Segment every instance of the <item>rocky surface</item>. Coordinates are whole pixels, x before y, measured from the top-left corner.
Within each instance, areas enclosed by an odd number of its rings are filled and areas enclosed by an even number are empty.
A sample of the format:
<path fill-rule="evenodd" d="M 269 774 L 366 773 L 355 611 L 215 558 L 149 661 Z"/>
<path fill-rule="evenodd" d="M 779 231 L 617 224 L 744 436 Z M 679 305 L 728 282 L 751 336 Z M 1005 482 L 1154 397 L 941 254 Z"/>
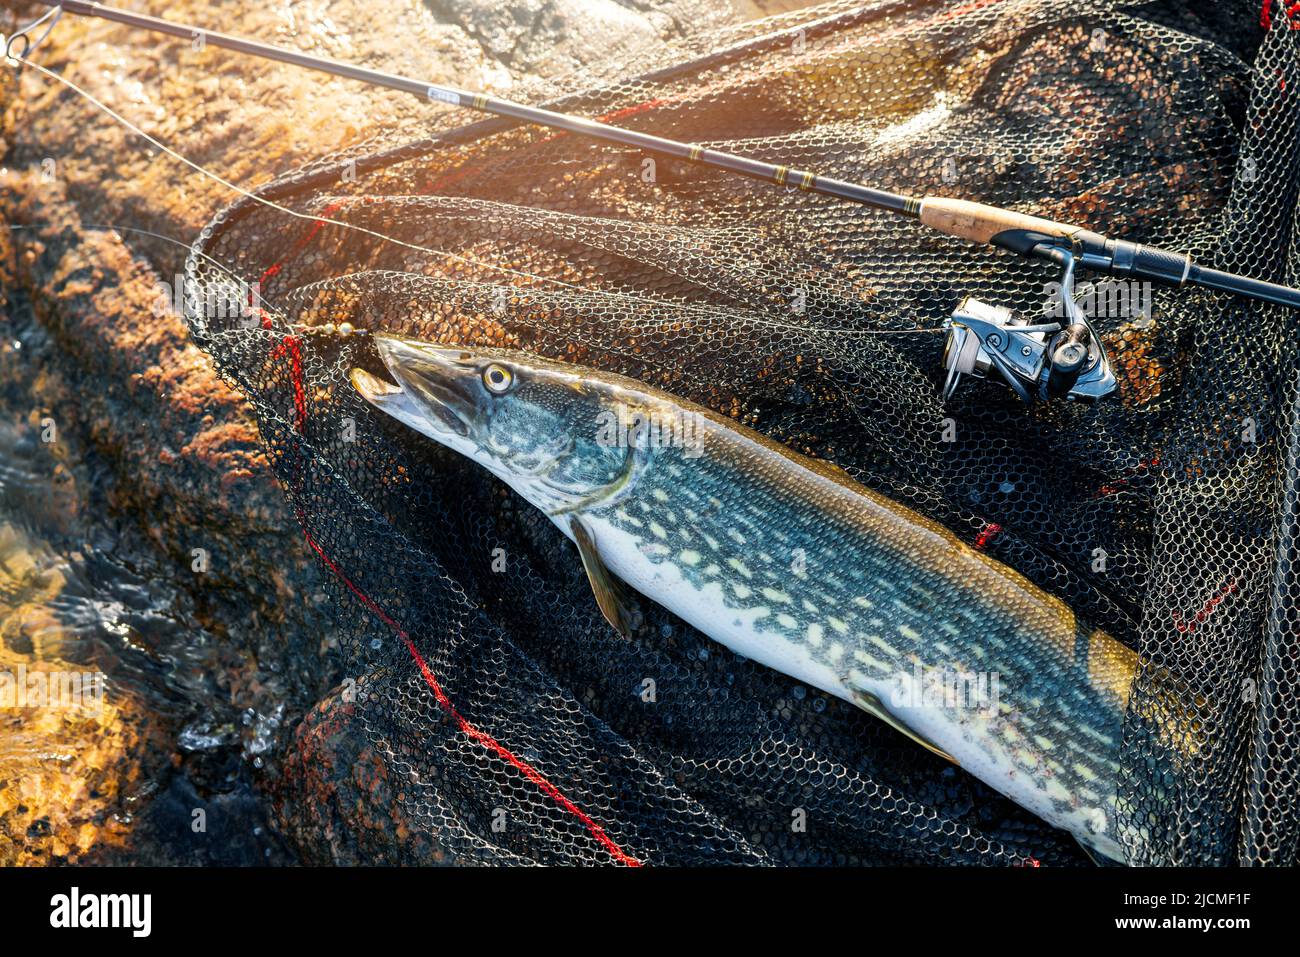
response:
<path fill-rule="evenodd" d="M 453 863 L 454 859 L 438 845 L 438 835 L 418 827 L 406 817 L 404 802 L 400 800 L 401 783 L 365 735 L 358 734 L 354 718 L 354 706 L 340 689 L 335 689 L 305 716 L 297 728 L 283 767 L 284 785 L 277 793 L 278 820 L 285 838 L 300 852 L 302 863 L 314 865 L 421 865 Z"/>
<path fill-rule="evenodd" d="M 320 571 L 303 544 L 261 451 L 251 413 L 189 340 L 181 318 L 156 304 L 181 267 L 185 246 L 232 193 L 153 148 L 67 89 L 29 69 L 20 79 L 8 66 L 0 75 L 0 219 L 9 229 L 0 235 L 3 359 L 14 374 L 4 410 L 31 432 L 47 419 L 57 423 L 61 455 L 88 474 L 76 488 L 82 507 L 108 510 L 146 562 L 183 582 L 187 618 L 221 650 L 192 661 L 194 671 L 209 669 L 222 709 L 246 716 L 239 729 L 188 725 L 178 741 L 129 698 L 93 718 L 103 726 L 89 730 L 82 719 L 5 713 L 0 730 L 0 860 L 141 859 L 140 842 L 161 844 L 144 858 L 165 862 L 244 860 L 176 842 L 196 808 L 236 821 L 225 780 L 251 775 L 255 794 L 275 793 L 279 826 L 298 858 L 315 863 L 437 861 L 440 855 L 433 835 L 415 835 L 393 814 L 392 785 L 331 688 L 342 676 L 331 654 L 327 610 L 319 607 Z M 226 5 L 153 1 L 135 6 L 158 16 L 240 33 L 386 70 L 500 92 L 538 75 L 563 72 L 730 19 L 774 10 L 773 0 L 488 0 L 375 3 L 348 0 Z M 381 130 L 419 127 L 423 104 L 346 82 L 67 15 L 35 57 L 185 156 L 246 188 Z M 275 860 L 281 851 L 218 823 L 206 841 Z M 136 833 L 121 804 L 127 791 L 156 805 L 151 834 Z M 4 662 L 41 662 L 40 649 L 13 639 Z M 21 5 L 0 15 L 5 33 L 37 10 Z M 21 606 L 38 617 L 59 592 Z M 53 766 L 46 760 L 52 747 L 74 756 Z M 200 548 L 208 562 L 202 574 L 189 574 Z"/>

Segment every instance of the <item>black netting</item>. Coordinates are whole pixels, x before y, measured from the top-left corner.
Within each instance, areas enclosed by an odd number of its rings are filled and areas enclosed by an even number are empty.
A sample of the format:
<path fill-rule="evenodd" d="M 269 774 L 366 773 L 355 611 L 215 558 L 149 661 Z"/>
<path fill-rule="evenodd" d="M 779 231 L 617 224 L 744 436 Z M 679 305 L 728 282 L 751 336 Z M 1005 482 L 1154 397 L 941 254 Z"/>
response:
<path fill-rule="evenodd" d="M 272 461 L 312 546 L 332 572 L 338 626 L 358 677 L 359 714 L 398 779 L 406 812 L 456 861 L 604 862 L 623 853 L 649 863 L 1085 863 L 1071 839 L 853 708 L 734 655 L 652 605 L 635 641 L 619 639 L 600 618 L 573 550 L 543 516 L 477 468 L 370 411 L 346 381 L 352 364 L 378 368 L 367 340 L 305 333 L 301 327 L 343 322 L 449 342 L 510 345 L 627 374 L 729 414 L 931 516 L 1052 592 L 1144 656 L 1125 731 L 1121 802 L 1137 863 L 1297 863 L 1297 446 L 1296 316 L 1285 310 L 1202 292 L 1155 290 L 1151 315 L 1099 320 L 1121 381 L 1119 397 L 1088 407 L 1060 404 L 1027 409 L 996 383 L 972 383 L 941 404 L 940 336 L 883 330 L 935 329 L 966 294 L 1032 314 L 1054 276 L 1045 267 L 945 238 L 889 214 L 659 159 L 650 175 L 642 154 L 544 130 L 431 109 L 433 133 L 414 143 L 408 132 L 328 158 L 261 191 L 302 218 L 243 200 L 216 217 L 195 247 L 188 270 L 205 297 L 223 282 L 261 283 L 262 314 L 221 320 L 207 307 L 188 310 L 195 337 L 254 404 Z M 1294 284 L 1298 34 L 1278 4 L 1225 4 L 977 0 L 833 5 L 696 38 L 614 79 L 597 71 L 518 96 L 623 125 L 903 192 L 972 198 L 1191 253 L 1202 263 Z M 1196 714 L 1194 743 L 1164 727 L 1170 674 Z M 339 219 L 395 240 L 314 220 Z"/>

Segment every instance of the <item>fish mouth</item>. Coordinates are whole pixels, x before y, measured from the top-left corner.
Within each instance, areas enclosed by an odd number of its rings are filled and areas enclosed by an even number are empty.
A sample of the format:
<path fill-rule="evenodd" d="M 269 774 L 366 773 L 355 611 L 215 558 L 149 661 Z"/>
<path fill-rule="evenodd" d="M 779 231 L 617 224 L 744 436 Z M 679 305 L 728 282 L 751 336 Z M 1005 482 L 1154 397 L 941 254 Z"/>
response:
<path fill-rule="evenodd" d="M 396 382 L 389 382 L 359 368 L 352 369 L 350 375 L 353 386 L 369 404 L 438 441 L 450 437 L 467 438 L 477 411 L 477 403 L 470 389 L 478 373 L 465 364 L 466 354 L 461 350 L 387 336 L 374 336 L 381 359 Z"/>

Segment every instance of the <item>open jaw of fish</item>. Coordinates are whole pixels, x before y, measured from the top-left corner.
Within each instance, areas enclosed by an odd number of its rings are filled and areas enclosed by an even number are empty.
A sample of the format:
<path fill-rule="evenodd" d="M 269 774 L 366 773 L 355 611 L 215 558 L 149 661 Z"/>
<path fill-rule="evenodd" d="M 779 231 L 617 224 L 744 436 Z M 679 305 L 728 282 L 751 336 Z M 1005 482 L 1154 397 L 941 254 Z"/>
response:
<path fill-rule="evenodd" d="M 799 455 L 724 417 L 629 379 L 511 351 L 441 346 L 397 337 L 375 336 L 380 356 L 396 384 L 353 369 L 353 385 L 375 408 L 487 468 L 545 513 L 577 547 L 601 609 L 613 626 L 628 635 L 637 616 L 629 585 L 728 648 L 865 709 L 924 746 L 948 758 L 1106 859 L 1127 860 L 1116 807 L 1124 710 L 1139 660 L 1130 648 L 1081 622 L 1064 604 L 1017 573 L 967 545 L 940 525 L 854 482 L 835 467 Z"/>

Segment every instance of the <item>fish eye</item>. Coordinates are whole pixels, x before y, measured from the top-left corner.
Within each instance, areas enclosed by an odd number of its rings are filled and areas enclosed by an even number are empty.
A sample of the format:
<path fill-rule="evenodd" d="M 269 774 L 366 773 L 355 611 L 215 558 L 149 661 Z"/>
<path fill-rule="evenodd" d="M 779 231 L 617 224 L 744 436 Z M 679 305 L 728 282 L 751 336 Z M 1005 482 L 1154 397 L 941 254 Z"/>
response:
<path fill-rule="evenodd" d="M 483 382 L 488 391 L 497 394 L 501 394 L 509 390 L 515 378 L 509 369 L 497 363 L 489 364 L 483 371 L 482 376 Z"/>

